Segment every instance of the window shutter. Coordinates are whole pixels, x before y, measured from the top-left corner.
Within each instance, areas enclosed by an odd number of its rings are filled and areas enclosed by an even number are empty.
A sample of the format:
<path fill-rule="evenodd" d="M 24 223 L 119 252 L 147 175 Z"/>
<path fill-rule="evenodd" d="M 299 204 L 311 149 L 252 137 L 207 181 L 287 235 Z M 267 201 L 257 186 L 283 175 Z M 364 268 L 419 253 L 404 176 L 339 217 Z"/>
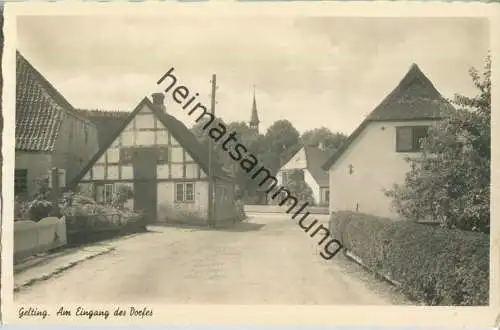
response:
<path fill-rule="evenodd" d="M 410 127 L 396 127 L 396 151 L 399 152 L 405 152 L 410 151 L 413 149 L 413 145 L 412 128 Z"/>

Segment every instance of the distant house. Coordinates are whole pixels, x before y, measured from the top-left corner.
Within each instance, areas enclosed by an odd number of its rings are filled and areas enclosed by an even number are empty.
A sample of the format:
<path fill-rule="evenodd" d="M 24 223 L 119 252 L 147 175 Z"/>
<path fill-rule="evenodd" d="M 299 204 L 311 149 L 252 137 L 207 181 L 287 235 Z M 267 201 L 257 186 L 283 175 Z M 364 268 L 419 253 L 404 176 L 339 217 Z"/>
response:
<path fill-rule="evenodd" d="M 323 166 L 323 170 L 329 170 L 330 195 L 330 211 L 351 210 L 386 217 L 397 218 L 397 214 L 392 207 L 390 199 L 384 195 L 384 190 L 392 188 L 393 184 L 404 182 L 405 175 L 409 169 L 409 164 L 405 161 L 405 157 L 417 154 L 420 150 L 420 140 L 427 135 L 427 129 L 446 114 L 452 107 L 450 103 L 443 98 L 430 81 L 422 72 L 417 65 L 413 64 L 398 86 L 375 108 L 352 134 L 339 150 L 328 159 Z"/>
<path fill-rule="evenodd" d="M 98 150 L 97 133 L 96 125 L 78 114 L 71 105 L 18 51 L 16 57 L 16 88 L 15 169 L 14 186 L 16 196 L 32 196 L 36 191 L 36 180 L 47 178 L 52 167 L 60 168 L 67 185 Z"/>
<path fill-rule="evenodd" d="M 328 171 L 323 170 L 322 166 L 328 158 L 328 153 L 320 148 L 312 146 L 307 146 L 300 149 L 282 166 L 278 172 L 277 177 L 279 184 L 285 186 L 289 183 L 291 171 L 298 170 L 302 171 L 304 180 L 312 190 L 314 199 L 316 205 L 326 205 L 329 201 L 329 188 Z"/>
<path fill-rule="evenodd" d="M 218 223 L 232 220 L 235 216 L 235 185 L 215 160 L 212 165 L 214 176 L 214 210 L 210 211 L 209 197 L 209 159 L 208 150 L 202 146 L 184 124 L 166 113 L 163 93 L 155 93 L 152 102 L 145 97 L 123 121 L 121 125 L 75 179 L 74 183 L 81 191 L 94 197 L 97 202 L 110 202 L 121 184 L 132 189 L 134 197 L 127 202 L 129 207 L 147 212 L 151 221 L 186 223 L 201 225 L 207 224 L 210 212 L 213 214 Z"/>

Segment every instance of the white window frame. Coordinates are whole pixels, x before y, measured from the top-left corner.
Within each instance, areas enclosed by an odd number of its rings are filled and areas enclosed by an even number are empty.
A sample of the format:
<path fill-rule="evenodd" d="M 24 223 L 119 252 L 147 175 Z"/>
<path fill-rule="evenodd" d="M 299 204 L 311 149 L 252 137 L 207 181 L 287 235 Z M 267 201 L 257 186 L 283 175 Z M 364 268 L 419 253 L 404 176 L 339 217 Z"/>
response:
<path fill-rule="evenodd" d="M 193 182 L 176 182 L 174 192 L 175 202 L 194 202 L 195 200 L 195 183 Z M 187 188 L 188 186 L 192 186 L 192 193 L 189 199 L 188 200 Z M 182 188 L 182 199 L 178 199 L 178 187 L 181 186 Z"/>
<path fill-rule="evenodd" d="M 113 199 L 114 187 L 114 185 L 112 184 L 104 184 L 103 197 L 103 202 L 106 204 L 111 203 Z M 108 193 L 107 187 L 111 187 L 111 191 Z M 108 197 L 110 198 L 108 201 Z"/>

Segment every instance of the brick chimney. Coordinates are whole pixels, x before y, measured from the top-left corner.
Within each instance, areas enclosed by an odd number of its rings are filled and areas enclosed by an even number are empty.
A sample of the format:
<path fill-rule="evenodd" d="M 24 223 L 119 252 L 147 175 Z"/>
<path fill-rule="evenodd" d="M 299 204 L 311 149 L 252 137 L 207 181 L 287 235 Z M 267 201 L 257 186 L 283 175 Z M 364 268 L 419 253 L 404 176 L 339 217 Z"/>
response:
<path fill-rule="evenodd" d="M 165 94 L 163 93 L 153 93 L 152 95 L 153 105 L 162 112 L 166 112 L 166 107 L 164 102 L 165 98 Z"/>

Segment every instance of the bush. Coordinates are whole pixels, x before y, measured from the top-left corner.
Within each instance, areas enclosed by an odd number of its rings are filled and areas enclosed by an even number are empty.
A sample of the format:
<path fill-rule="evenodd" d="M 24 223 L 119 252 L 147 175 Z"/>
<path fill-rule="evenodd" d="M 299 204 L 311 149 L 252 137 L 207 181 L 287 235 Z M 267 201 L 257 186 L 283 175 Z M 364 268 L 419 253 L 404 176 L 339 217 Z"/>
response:
<path fill-rule="evenodd" d="M 31 202 L 30 202 L 27 207 L 28 216 L 29 220 L 37 222 L 44 218 L 51 216 L 53 213 L 53 206 L 51 202 L 46 200 L 35 200 Z"/>
<path fill-rule="evenodd" d="M 476 69 L 469 70 L 473 83 L 478 90 L 478 95 L 473 98 L 457 95 L 453 101 L 457 109 L 450 109 L 445 118 L 430 128 L 428 136 L 421 142 L 422 152 L 417 156 L 408 158 L 410 171 L 406 175 L 404 183 L 396 185 L 390 190 L 386 191 L 386 195 L 391 198 L 398 213 L 404 217 L 416 220 L 428 219 L 437 220 L 446 227 L 488 233 L 490 229 L 491 141 L 491 59 L 487 57 L 484 73 L 480 75 Z"/>
<path fill-rule="evenodd" d="M 408 221 L 394 221 L 369 215 L 350 212 L 339 212 L 331 216 L 330 228 L 333 235 L 349 250 L 359 257 L 371 269 L 400 283 L 402 291 L 415 299 L 422 301 L 429 305 L 449 306 L 454 305 L 488 305 L 489 295 L 489 235 L 434 226 L 430 226 Z"/>

